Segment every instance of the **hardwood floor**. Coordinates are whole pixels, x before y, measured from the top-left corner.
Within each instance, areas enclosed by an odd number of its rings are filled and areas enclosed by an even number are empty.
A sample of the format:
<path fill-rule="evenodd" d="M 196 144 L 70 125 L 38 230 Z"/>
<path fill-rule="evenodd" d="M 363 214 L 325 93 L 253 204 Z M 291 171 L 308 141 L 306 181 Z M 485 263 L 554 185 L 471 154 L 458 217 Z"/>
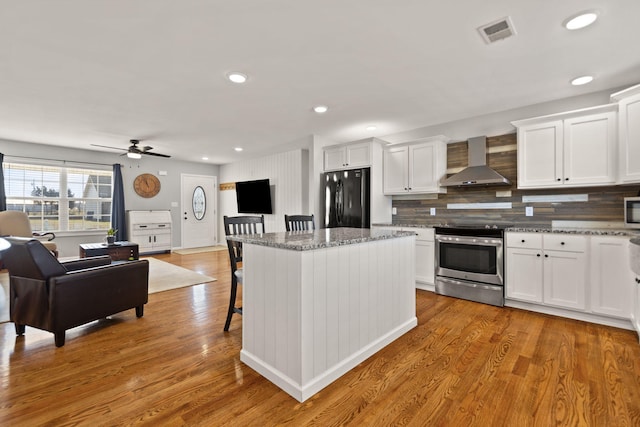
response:
<path fill-rule="evenodd" d="M 13 323 L 0 324 L 0 426 L 45 425 L 206 425 L 310 425 L 523 426 L 577 425 L 596 426 L 640 426 L 640 345 L 634 332 L 512 309 L 499 308 L 417 291 L 418 326 L 302 404 L 240 362 L 242 328 L 240 316 L 234 316 L 229 333 L 222 332 L 228 300 L 229 280 L 228 254 L 224 251 L 190 255 L 164 254 L 157 258 L 218 278 L 216 282 L 152 294 L 140 320 L 133 310 L 67 332 L 66 346 L 56 349 L 52 334 L 28 328 L 25 336 L 16 338 Z"/>

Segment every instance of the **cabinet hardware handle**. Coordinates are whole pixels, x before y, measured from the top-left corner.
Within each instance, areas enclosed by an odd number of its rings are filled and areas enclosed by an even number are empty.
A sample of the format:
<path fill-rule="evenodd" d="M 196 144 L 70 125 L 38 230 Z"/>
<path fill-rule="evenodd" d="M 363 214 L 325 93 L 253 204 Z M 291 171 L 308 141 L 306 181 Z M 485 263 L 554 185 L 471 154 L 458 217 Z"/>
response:
<path fill-rule="evenodd" d="M 523 239 L 520 241 L 523 243 L 525 243 L 525 240 Z"/>
<path fill-rule="evenodd" d="M 635 277 L 637 278 L 635 278 L 636 283 L 640 284 L 640 278 Z"/>
<path fill-rule="evenodd" d="M 544 258 L 548 258 L 549 257 L 548 254 L 543 255 L 546 257 Z"/>
<path fill-rule="evenodd" d="M 561 242 L 561 245 L 565 245 L 565 242 Z"/>
<path fill-rule="evenodd" d="M 557 178 L 557 181 L 561 181 L 561 179 L 559 178 Z"/>
<path fill-rule="evenodd" d="M 537 254 L 537 257 L 540 257 L 541 255 L 542 254 Z"/>
<path fill-rule="evenodd" d="M 565 181 L 568 181 L 569 179 L 570 178 L 565 178 Z"/>

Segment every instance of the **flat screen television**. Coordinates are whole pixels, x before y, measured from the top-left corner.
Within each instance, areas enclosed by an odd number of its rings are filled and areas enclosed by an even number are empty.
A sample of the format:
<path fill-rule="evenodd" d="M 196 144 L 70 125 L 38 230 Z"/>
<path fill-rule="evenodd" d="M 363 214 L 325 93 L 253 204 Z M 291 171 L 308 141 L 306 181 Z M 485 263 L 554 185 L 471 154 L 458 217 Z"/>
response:
<path fill-rule="evenodd" d="M 270 184 L 269 179 L 260 180 L 236 182 L 236 194 L 238 213 L 269 214 L 273 213 L 272 208 Z"/>

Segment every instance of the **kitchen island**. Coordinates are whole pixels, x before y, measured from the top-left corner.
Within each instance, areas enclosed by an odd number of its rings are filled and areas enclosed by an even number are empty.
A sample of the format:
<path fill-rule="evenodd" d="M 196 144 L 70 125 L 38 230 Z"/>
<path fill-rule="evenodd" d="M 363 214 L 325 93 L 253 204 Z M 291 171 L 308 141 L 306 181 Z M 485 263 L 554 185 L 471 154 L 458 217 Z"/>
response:
<path fill-rule="evenodd" d="M 311 231 L 271 233 L 226 237 L 243 243 L 243 334 L 241 360 L 299 401 L 304 401 L 372 355 L 417 325 L 415 310 L 415 234 L 410 232 L 348 228 L 334 228 Z"/>

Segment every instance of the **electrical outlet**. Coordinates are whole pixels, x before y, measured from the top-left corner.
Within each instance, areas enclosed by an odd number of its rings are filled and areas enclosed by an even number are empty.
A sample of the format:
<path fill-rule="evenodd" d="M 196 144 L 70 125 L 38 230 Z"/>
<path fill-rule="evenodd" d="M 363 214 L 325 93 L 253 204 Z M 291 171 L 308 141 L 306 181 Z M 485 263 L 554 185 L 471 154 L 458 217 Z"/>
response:
<path fill-rule="evenodd" d="M 397 209 L 398 208 L 394 207 L 392 209 L 392 214 L 395 215 L 397 214 Z"/>
<path fill-rule="evenodd" d="M 435 216 L 436 214 L 436 208 L 432 207 L 431 209 L 430 207 L 430 214 L 431 216 Z"/>
<path fill-rule="evenodd" d="M 525 214 L 528 218 L 529 217 L 533 216 L 533 207 L 529 206 L 528 205 L 525 209 Z"/>

